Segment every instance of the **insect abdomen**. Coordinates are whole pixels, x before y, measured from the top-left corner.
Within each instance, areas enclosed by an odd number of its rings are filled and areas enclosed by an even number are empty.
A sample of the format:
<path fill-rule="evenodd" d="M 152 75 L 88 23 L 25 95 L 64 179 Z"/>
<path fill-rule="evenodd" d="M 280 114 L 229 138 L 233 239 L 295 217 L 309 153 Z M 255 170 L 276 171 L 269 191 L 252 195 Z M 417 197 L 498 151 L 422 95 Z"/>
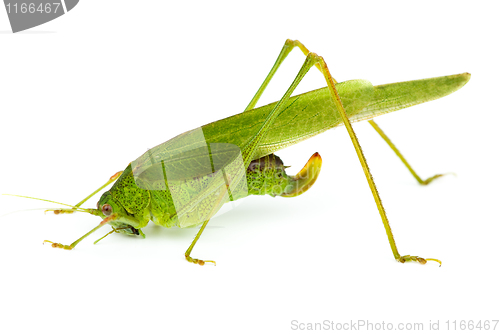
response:
<path fill-rule="evenodd" d="M 285 190 L 291 179 L 286 173 L 282 160 L 278 156 L 271 154 L 264 157 L 252 161 L 247 169 L 246 176 L 247 179 L 248 193 L 252 195 L 263 195 L 280 196 Z"/>
<path fill-rule="evenodd" d="M 285 169 L 287 168 L 279 157 L 273 154 L 252 161 L 247 170 L 247 177 L 248 193 L 254 195 L 263 195 L 267 194 L 272 196 L 295 197 L 307 191 L 314 183 L 319 175 L 321 164 L 321 158 L 319 154 L 314 153 L 301 171 L 296 176 L 290 176 L 286 174 Z"/>

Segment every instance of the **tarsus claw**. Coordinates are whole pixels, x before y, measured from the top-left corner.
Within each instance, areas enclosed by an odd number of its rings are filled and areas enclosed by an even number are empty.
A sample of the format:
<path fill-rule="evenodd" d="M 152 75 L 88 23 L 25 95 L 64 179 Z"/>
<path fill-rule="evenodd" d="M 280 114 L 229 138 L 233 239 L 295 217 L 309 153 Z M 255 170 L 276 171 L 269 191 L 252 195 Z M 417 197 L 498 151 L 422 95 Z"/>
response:
<path fill-rule="evenodd" d="M 440 260 L 432 258 L 428 258 L 426 259 L 416 256 L 405 255 L 398 258 L 397 261 L 401 263 L 409 262 L 413 261 L 418 262 L 423 265 L 427 263 L 427 261 L 434 261 L 439 263 L 441 268 L 442 263 Z"/>
<path fill-rule="evenodd" d="M 204 266 L 205 264 L 205 263 L 209 262 L 214 264 L 214 266 L 216 266 L 216 262 L 211 260 L 203 260 L 195 259 L 189 256 L 190 255 L 185 255 L 185 257 L 187 261 L 195 264 L 199 264 L 200 266 Z"/>
<path fill-rule="evenodd" d="M 51 246 L 54 248 L 59 248 L 68 250 L 72 250 L 74 248 L 70 245 L 64 245 L 59 243 L 55 243 L 48 240 L 44 240 L 43 244 L 45 244 L 45 242 L 51 243 Z"/>
<path fill-rule="evenodd" d="M 44 213 L 51 212 L 52 212 L 56 215 L 63 214 L 71 214 L 76 211 L 72 209 L 48 209 L 44 211 Z"/>

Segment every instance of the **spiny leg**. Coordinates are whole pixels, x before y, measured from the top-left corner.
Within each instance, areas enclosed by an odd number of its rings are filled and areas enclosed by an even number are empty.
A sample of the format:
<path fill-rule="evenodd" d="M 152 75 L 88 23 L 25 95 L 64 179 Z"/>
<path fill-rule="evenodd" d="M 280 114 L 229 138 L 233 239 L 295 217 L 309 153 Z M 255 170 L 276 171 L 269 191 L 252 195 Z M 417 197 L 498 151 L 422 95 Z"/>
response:
<path fill-rule="evenodd" d="M 339 113 L 348 132 L 362 166 L 373 196 L 376 203 L 386 231 L 394 257 L 398 261 L 402 263 L 410 261 L 417 261 L 422 264 L 426 264 L 427 260 L 435 261 L 441 264 L 441 261 L 431 258 L 425 259 L 415 256 L 405 255 L 407 256 L 400 256 L 396 246 L 393 234 L 389 224 L 388 219 L 379 194 L 360 145 L 356 135 L 352 127 L 341 101 L 339 94 L 335 87 L 335 83 L 323 58 L 313 53 L 313 57 L 320 65 L 322 74 L 323 74 L 328 85 L 329 90 Z"/>
<path fill-rule="evenodd" d="M 119 230 L 123 230 L 129 228 L 127 227 L 122 227 L 118 228 L 112 227 L 111 226 L 112 230 L 102 237 L 94 241 L 94 245 L 96 244 L 103 239 L 110 235 L 114 233 L 119 233 Z"/>
<path fill-rule="evenodd" d="M 53 210 L 51 209 L 45 211 L 53 211 L 55 215 L 56 214 L 70 214 L 74 212 L 78 208 L 97 193 L 116 180 L 123 172 L 124 171 L 120 171 L 116 173 L 103 185 L 88 196 L 78 203 L 71 209 L 60 209 Z"/>
<path fill-rule="evenodd" d="M 313 53 L 309 53 L 301 69 L 290 87 L 282 98 L 275 106 L 268 116 L 260 129 L 252 138 L 242 151 L 245 167 L 250 162 L 253 154 L 265 135 L 270 126 L 277 116 L 279 112 L 291 95 L 295 88 L 312 66 L 319 65 L 321 73 L 323 74 L 328 85 L 329 90 L 338 111 L 350 136 L 366 177 L 384 225 L 395 259 L 402 263 L 412 261 L 424 262 L 421 258 L 414 256 L 400 256 L 383 206 L 372 176 L 358 140 L 354 131 L 346 114 L 339 95 L 335 87 L 336 82 L 331 75 L 323 58 Z M 431 260 L 439 262 L 439 260 L 433 259 L 427 259 Z M 272 77 L 273 72 L 269 73 Z"/>
<path fill-rule="evenodd" d="M 243 165 L 247 168 L 252 160 L 255 152 L 261 142 L 272 124 L 298 84 L 299 84 L 302 79 L 307 72 L 316 63 L 313 63 L 309 53 L 304 64 L 288 90 L 278 103 L 274 107 L 269 114 L 259 130 L 254 135 L 244 146 L 241 151 L 243 160 Z M 215 264 L 215 261 L 205 261 L 192 258 L 190 255 L 193 248 L 203 232 L 209 220 L 203 222 L 202 226 L 185 254 L 186 260 L 193 263 L 203 265 L 207 262 L 211 262 Z M 258 93 L 250 105 L 255 104 L 259 96 L 259 91 Z M 219 200 L 222 200 L 224 194 L 220 191 Z M 213 212 L 208 217 L 212 217 L 215 212 Z M 262 90 L 266 88 L 264 84 L 263 86 Z M 270 75 L 272 78 L 273 70 Z M 270 80 L 270 78 L 266 78 L 266 80 Z M 216 206 L 212 209 L 215 210 Z"/>
<path fill-rule="evenodd" d="M 202 225 L 191 244 L 185 253 L 185 257 L 187 261 L 195 264 L 199 264 L 201 266 L 208 262 L 212 263 L 216 266 L 216 262 L 211 260 L 202 260 L 190 257 L 190 255 L 196 243 L 200 237 L 208 223 L 210 218 L 214 216 L 227 193 L 222 188 L 219 192 L 219 195 L 215 202 L 215 204 L 210 210 L 210 214 L 208 215 L 209 219 L 205 220 Z M 229 185 L 226 183 L 227 190 L 229 190 Z"/>
<path fill-rule="evenodd" d="M 44 244 L 46 242 L 51 243 L 53 248 L 59 248 L 68 250 L 72 250 L 75 246 L 85 238 L 103 226 L 101 225 L 99 225 L 93 229 L 80 238 L 73 242 L 72 244 L 68 245 L 64 245 L 59 243 L 55 243 L 51 241 L 47 240 L 44 240 Z"/>
<path fill-rule="evenodd" d="M 427 185 L 436 179 L 448 174 L 437 174 L 424 180 L 423 181 L 410 165 L 401 153 L 394 144 L 382 130 L 372 119 L 368 121 L 377 132 L 384 140 L 390 147 L 408 169 L 420 185 Z"/>
<path fill-rule="evenodd" d="M 309 51 L 300 41 L 287 39 L 279 55 L 269 73 L 253 98 L 245 110 L 246 111 L 253 109 L 257 103 L 267 86 L 280 66 L 294 47 L 299 47 L 306 57 Z M 427 185 L 436 179 L 448 174 L 437 174 L 424 180 L 422 180 L 409 164 L 402 154 L 377 124 L 372 120 L 368 121 L 373 127 L 386 142 L 406 166 L 410 172 L 421 185 Z M 321 69 L 318 62 L 316 66 L 321 72 Z M 337 82 L 332 76 L 333 83 L 337 85 Z"/>
<path fill-rule="evenodd" d="M 202 225 L 190 246 L 185 253 L 185 257 L 187 261 L 196 264 L 203 266 L 205 263 L 210 262 L 216 265 L 216 262 L 211 260 L 201 260 L 193 258 L 190 256 L 191 252 L 204 230 L 209 221 L 210 220 L 206 220 Z"/>
<path fill-rule="evenodd" d="M 120 177 L 123 172 L 124 171 L 120 171 L 111 176 L 110 178 L 106 183 L 89 195 L 81 201 L 75 205 L 75 207 L 79 207 L 80 206 L 97 193 L 113 182 Z"/>
<path fill-rule="evenodd" d="M 97 226 L 87 233 L 69 245 L 64 245 L 59 243 L 55 243 L 51 241 L 47 240 L 44 240 L 44 244 L 46 242 L 51 243 L 53 248 L 59 248 L 68 250 L 72 250 L 79 243 L 88 236 L 90 235 L 99 229 L 106 224 L 113 220 L 117 218 L 117 214 L 112 214 L 114 215 L 111 215 L 105 219 Z"/>
<path fill-rule="evenodd" d="M 272 68 L 262 84 L 252 99 L 249 104 L 244 110 L 247 111 L 253 109 L 257 103 L 267 86 L 282 63 L 288 55 L 293 49 L 295 47 L 299 47 L 306 57 L 309 53 L 309 51 L 300 41 L 287 39 L 281 51 Z M 316 65 L 318 69 L 320 69 L 319 65 Z"/>
<path fill-rule="evenodd" d="M 309 51 L 300 41 L 287 39 L 279 55 L 269 73 L 257 92 L 245 110 L 246 111 L 253 109 L 257 103 L 267 86 L 280 66 L 294 47 L 299 47 L 306 57 Z M 402 154 L 377 124 L 372 120 L 368 121 L 373 127 L 386 142 L 406 166 L 410 172 L 421 185 L 427 185 L 436 179 L 447 174 L 437 174 L 425 180 L 422 180 L 409 164 Z M 316 67 L 321 70 L 319 65 L 317 62 Z M 334 84 L 338 82 L 332 77 Z"/>

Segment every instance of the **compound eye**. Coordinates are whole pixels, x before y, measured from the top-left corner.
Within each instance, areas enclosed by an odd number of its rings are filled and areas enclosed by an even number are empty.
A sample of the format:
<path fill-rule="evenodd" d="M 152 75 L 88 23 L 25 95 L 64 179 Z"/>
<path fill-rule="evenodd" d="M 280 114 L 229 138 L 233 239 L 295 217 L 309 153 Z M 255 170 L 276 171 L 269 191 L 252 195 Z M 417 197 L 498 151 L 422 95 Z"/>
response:
<path fill-rule="evenodd" d="M 112 214 L 112 209 L 111 205 L 107 204 L 104 204 L 102 208 L 102 211 L 104 215 L 108 216 Z"/>

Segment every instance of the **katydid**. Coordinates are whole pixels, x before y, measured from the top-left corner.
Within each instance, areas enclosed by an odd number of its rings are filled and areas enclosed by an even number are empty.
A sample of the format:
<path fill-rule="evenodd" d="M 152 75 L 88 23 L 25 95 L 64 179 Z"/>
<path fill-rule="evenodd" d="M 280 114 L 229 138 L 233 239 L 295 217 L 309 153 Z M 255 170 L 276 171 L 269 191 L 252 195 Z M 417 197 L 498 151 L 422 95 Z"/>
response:
<path fill-rule="evenodd" d="M 351 139 L 371 190 L 389 240 L 394 257 L 399 262 L 415 261 L 424 264 L 429 260 L 441 263 L 438 259 L 399 254 L 385 211 L 365 158 L 351 123 L 367 120 L 390 146 L 420 184 L 425 185 L 443 175 L 438 174 L 425 180 L 421 179 L 390 140 L 372 119 L 377 116 L 414 105 L 440 98 L 457 90 L 467 83 L 470 78 L 469 73 L 375 86 L 365 80 L 354 80 L 338 83 L 331 75 L 323 58 L 311 52 L 299 41 L 287 40 L 271 70 L 253 98 L 243 112 L 184 133 L 150 150 L 127 166 L 125 170 L 112 176 L 108 182 L 83 200 L 67 209 L 49 209 L 57 214 L 79 212 L 86 212 L 103 218 L 100 224 L 70 245 L 50 242 L 52 247 L 70 250 L 86 237 L 108 223 L 113 229 L 106 236 L 114 232 L 145 237 L 142 229 L 151 221 L 163 227 L 190 227 L 202 225 L 184 257 L 190 262 L 201 265 L 209 261 L 190 257 L 192 250 L 211 218 L 225 202 L 233 201 L 249 195 L 264 195 L 292 197 L 302 194 L 312 186 L 318 177 L 322 163 L 319 153 L 314 153 L 302 170 L 295 176 L 287 176 L 284 164 L 275 152 L 335 127 L 344 125 Z M 256 109 L 257 102 L 281 64 L 294 47 L 298 47 L 306 56 L 306 60 L 289 88 L 279 101 Z M 313 66 L 317 67 L 327 82 L 326 87 L 295 96 L 291 96 L 300 81 Z M 114 182 L 111 189 L 103 193 L 95 209 L 85 209 L 80 206 L 101 189 Z"/>

